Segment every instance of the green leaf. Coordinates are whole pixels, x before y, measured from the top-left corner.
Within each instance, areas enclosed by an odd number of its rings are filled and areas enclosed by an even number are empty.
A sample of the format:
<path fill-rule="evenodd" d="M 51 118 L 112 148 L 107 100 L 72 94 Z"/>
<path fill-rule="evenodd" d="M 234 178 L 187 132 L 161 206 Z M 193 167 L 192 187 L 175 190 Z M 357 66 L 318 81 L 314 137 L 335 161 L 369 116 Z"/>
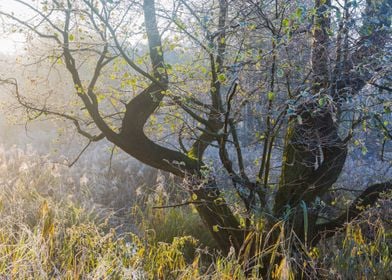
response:
<path fill-rule="evenodd" d="M 305 240 L 305 245 L 307 242 L 308 224 L 308 211 L 306 203 L 302 200 L 301 203 L 301 207 L 303 211 L 304 226 Z"/>
<path fill-rule="evenodd" d="M 74 39 L 75 39 L 73 34 L 69 34 L 69 41 L 74 41 Z"/>
<path fill-rule="evenodd" d="M 288 27 L 289 25 L 289 20 L 290 19 L 287 18 L 283 19 L 282 23 L 283 27 Z"/>
<path fill-rule="evenodd" d="M 269 99 L 267 100 L 272 101 L 275 99 L 275 93 L 273 92 L 268 92 L 268 96 L 267 94 L 268 98 Z"/>
<path fill-rule="evenodd" d="M 301 18 L 303 13 L 303 9 L 299 7 L 300 8 L 297 8 L 295 13 L 298 18 Z"/>
<path fill-rule="evenodd" d="M 223 83 L 224 82 L 226 81 L 226 75 L 223 73 L 222 73 L 218 75 L 218 78 L 219 82 Z"/>
<path fill-rule="evenodd" d="M 368 153 L 368 150 L 364 145 L 361 149 L 362 153 L 364 156 Z"/>
<path fill-rule="evenodd" d="M 213 228 L 214 233 L 215 232 L 219 232 L 219 226 L 218 225 L 214 225 Z"/>
<path fill-rule="evenodd" d="M 198 197 L 195 193 L 193 194 L 192 195 L 192 200 L 195 201 L 196 201 Z"/>
<path fill-rule="evenodd" d="M 223 198 L 222 197 L 219 197 L 213 201 L 218 205 L 221 205 L 225 202 Z"/>
<path fill-rule="evenodd" d="M 97 101 L 100 102 L 104 100 L 105 99 L 105 95 L 103 94 L 98 94 L 97 97 Z"/>

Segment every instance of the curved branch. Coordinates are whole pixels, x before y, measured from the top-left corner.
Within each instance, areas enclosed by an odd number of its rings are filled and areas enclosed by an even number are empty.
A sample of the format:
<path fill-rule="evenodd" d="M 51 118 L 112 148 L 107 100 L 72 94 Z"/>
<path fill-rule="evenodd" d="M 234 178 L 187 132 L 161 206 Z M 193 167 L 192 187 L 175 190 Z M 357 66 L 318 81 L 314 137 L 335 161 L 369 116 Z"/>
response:
<path fill-rule="evenodd" d="M 17 80 L 13 78 L 8 78 L 10 79 L 0 80 L 1 82 L 15 86 L 15 94 L 17 102 L 28 111 L 31 111 L 39 113 L 39 115 L 51 115 L 63 118 L 68 120 L 72 122 L 75 126 L 78 133 L 88 139 L 92 142 L 96 142 L 103 139 L 105 136 L 102 132 L 98 135 L 93 135 L 86 131 L 82 129 L 80 122 L 77 118 L 68 114 L 51 110 L 44 107 L 43 108 L 39 108 L 29 103 L 24 100 L 23 96 L 20 95 Z"/>
<path fill-rule="evenodd" d="M 316 236 L 312 241 L 313 245 L 316 245 L 322 236 L 329 237 L 333 236 L 340 228 L 344 227 L 345 223 L 349 222 L 357 217 L 364 211 L 375 204 L 381 196 L 382 193 L 387 192 L 392 190 L 392 180 L 389 181 L 372 185 L 368 187 L 355 199 L 346 212 L 342 214 L 337 218 L 333 221 L 316 226 Z"/>

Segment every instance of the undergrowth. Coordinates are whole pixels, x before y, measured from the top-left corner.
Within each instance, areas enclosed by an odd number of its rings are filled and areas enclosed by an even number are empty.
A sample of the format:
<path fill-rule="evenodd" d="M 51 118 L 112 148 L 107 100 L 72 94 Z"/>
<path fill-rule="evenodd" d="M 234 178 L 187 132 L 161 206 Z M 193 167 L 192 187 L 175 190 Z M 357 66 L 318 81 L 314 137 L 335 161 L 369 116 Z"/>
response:
<path fill-rule="evenodd" d="M 143 199 L 135 199 L 127 210 L 126 221 L 131 224 L 134 231 L 126 231 L 114 217 L 117 210 L 95 202 L 93 185 L 75 183 L 75 180 L 69 180 L 69 172 L 67 168 L 51 164 L 46 158 L 16 149 L 6 150 L 0 148 L 0 279 L 246 279 L 260 279 L 260 263 L 256 262 L 245 273 L 243 263 L 232 253 L 227 256 L 222 256 L 217 252 L 215 243 L 201 222 L 196 212 L 190 207 L 164 207 L 171 202 L 161 183 Z M 327 279 L 388 279 L 392 275 L 391 248 L 391 233 L 390 224 L 385 223 L 385 212 L 391 210 L 382 207 L 366 212 L 361 218 L 347 225 L 344 231 L 336 234 L 334 238 L 322 241 L 317 248 L 302 247 L 305 253 L 305 258 L 296 258 L 294 253 L 290 251 L 290 244 L 295 238 L 286 233 L 282 235 L 275 247 L 269 249 L 279 255 L 280 264 L 270 268 L 271 272 L 271 279 L 294 279 L 295 272 L 302 271 Z M 258 241 L 263 242 L 266 234 L 260 229 Z M 263 246 L 259 246 L 261 255 Z"/>

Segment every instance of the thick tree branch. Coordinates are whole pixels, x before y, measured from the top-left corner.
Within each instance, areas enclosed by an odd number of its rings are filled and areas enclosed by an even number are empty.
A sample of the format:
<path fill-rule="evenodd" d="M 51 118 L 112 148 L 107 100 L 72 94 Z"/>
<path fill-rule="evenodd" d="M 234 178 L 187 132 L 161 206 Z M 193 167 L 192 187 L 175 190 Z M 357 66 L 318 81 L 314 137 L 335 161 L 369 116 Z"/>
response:
<path fill-rule="evenodd" d="M 386 182 L 375 184 L 368 187 L 355 199 L 346 212 L 341 214 L 338 218 L 330 222 L 322 224 L 316 226 L 316 230 L 317 234 L 312 242 L 315 246 L 322 237 L 322 236 L 329 237 L 333 236 L 337 230 L 341 229 L 347 223 L 351 221 L 360 215 L 364 211 L 373 206 L 378 200 L 381 196 L 382 193 L 392 191 L 392 180 Z"/>

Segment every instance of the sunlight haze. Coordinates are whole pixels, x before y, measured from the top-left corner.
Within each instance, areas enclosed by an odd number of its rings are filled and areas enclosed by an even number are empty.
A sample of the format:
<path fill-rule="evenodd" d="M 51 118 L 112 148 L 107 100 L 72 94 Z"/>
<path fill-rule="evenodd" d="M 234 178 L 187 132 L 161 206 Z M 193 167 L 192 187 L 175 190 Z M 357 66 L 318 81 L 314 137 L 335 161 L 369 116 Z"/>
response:
<path fill-rule="evenodd" d="M 0 34 L 0 53 L 4 54 L 9 55 L 15 54 L 23 50 L 25 41 L 25 35 L 18 33 L 14 33 L 8 34 L 11 32 L 3 27 Z M 13 14 L 23 15 L 25 16 L 29 14 L 29 10 L 17 3 L 12 1 L 6 0 L 0 0 L 0 10 Z M 0 21 L 5 22 L 10 21 L 3 16 L 0 16 Z"/>

